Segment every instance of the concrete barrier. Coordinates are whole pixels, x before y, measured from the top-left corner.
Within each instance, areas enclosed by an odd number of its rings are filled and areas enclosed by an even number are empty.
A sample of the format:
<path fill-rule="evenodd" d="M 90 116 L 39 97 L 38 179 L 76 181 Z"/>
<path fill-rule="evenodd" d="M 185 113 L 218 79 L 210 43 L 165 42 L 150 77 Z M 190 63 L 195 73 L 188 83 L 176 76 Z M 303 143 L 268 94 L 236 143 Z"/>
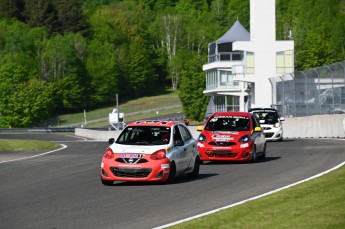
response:
<path fill-rule="evenodd" d="M 345 138 L 345 114 L 333 114 L 331 115 L 319 115 L 302 117 L 290 118 L 286 118 L 283 122 L 284 138 L 292 139 L 297 138 Z M 117 138 L 121 131 L 109 130 L 111 131 L 102 131 L 79 128 L 75 128 L 75 135 L 92 139 L 98 140 L 102 140 L 106 141 L 110 138 Z M 197 126 L 188 126 L 195 140 L 199 135 L 201 133 L 196 130 Z"/>
<path fill-rule="evenodd" d="M 82 137 L 89 138 L 95 140 L 101 140 L 108 141 L 109 138 L 117 138 L 121 132 L 121 130 L 113 130 L 105 131 L 95 130 L 80 128 L 75 128 L 75 135 Z M 199 136 L 200 132 L 199 132 L 196 130 L 197 126 L 188 126 L 189 130 L 190 128 L 191 133 L 195 139 Z"/>
<path fill-rule="evenodd" d="M 108 141 L 110 137 L 111 138 L 115 138 L 116 139 L 121 132 L 120 130 L 114 130 L 104 131 L 88 129 L 80 128 L 75 128 L 75 135 L 95 140 L 101 140 Z"/>
<path fill-rule="evenodd" d="M 286 118 L 283 122 L 284 138 L 345 138 L 345 114 L 333 114 L 331 115 L 320 115 L 310 116 L 291 118 Z"/>

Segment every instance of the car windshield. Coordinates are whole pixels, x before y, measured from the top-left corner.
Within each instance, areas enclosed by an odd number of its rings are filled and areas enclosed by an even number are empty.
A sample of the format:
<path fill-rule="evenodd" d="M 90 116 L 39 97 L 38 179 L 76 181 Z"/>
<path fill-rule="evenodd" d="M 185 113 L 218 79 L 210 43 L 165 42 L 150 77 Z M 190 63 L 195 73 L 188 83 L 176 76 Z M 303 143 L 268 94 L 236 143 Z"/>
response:
<path fill-rule="evenodd" d="M 131 145 L 161 145 L 168 144 L 170 141 L 170 128 L 168 127 L 145 126 L 144 126 L 127 126 L 122 132 L 118 138 L 116 142 L 116 143 L 120 144 Z"/>
<path fill-rule="evenodd" d="M 206 125 L 204 129 L 206 130 L 217 131 L 246 131 L 250 130 L 250 121 L 248 117 L 242 116 L 215 116 L 210 118 Z"/>
<path fill-rule="evenodd" d="M 263 124 L 274 124 L 278 122 L 278 117 L 279 119 L 278 113 L 273 111 L 261 111 L 259 112 L 254 112 L 255 115 L 262 125 Z"/>

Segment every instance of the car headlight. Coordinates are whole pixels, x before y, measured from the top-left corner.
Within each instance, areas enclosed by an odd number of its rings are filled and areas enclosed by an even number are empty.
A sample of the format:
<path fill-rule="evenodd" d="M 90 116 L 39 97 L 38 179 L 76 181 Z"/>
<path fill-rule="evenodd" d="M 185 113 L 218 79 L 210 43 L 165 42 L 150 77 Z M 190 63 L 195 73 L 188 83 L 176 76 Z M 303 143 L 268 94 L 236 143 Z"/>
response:
<path fill-rule="evenodd" d="M 104 155 L 104 158 L 109 159 L 110 159 L 114 158 L 114 154 L 111 148 L 107 148 Z"/>
<path fill-rule="evenodd" d="M 158 160 L 166 158 L 166 150 L 164 149 L 160 149 L 162 150 L 159 150 L 153 153 L 150 157 L 150 159 L 154 160 Z"/>
<path fill-rule="evenodd" d="M 276 123 L 275 123 L 274 127 L 277 128 L 279 128 L 281 126 L 279 122 L 278 122 Z"/>
<path fill-rule="evenodd" d="M 201 142 L 207 142 L 207 138 L 202 134 L 200 134 L 198 138 L 198 141 Z"/>
<path fill-rule="evenodd" d="M 238 141 L 242 143 L 246 143 L 251 141 L 251 136 L 249 135 L 245 135 L 241 137 Z"/>

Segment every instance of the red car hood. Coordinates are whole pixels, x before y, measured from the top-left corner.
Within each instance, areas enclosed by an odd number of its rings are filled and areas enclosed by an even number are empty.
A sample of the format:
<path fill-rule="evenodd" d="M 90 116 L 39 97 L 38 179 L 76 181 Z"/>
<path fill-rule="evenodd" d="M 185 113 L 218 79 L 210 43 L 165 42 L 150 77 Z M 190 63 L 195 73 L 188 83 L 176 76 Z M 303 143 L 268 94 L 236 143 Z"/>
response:
<path fill-rule="evenodd" d="M 208 141 L 215 141 L 228 142 L 233 141 L 238 142 L 238 141 L 242 136 L 246 135 L 251 134 L 251 131 L 203 131 L 202 134 L 206 137 Z"/>

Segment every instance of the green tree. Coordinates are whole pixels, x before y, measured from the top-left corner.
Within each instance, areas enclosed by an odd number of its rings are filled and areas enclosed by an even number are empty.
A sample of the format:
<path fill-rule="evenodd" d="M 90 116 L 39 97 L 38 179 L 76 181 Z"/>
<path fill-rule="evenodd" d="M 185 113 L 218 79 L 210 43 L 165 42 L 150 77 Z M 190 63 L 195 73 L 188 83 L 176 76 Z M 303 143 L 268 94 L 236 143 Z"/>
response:
<path fill-rule="evenodd" d="M 44 26 L 50 33 L 53 33 L 56 29 L 58 21 L 55 8 L 54 7 L 53 2 L 55 1 L 49 0 L 24 0 L 24 3 L 25 7 L 23 11 L 24 21 L 28 24 L 33 27 L 40 27 Z"/>
<path fill-rule="evenodd" d="M 16 84 L 8 98 L 8 102 L 2 107 L 0 118 L 0 127 L 6 127 L 10 126 L 15 127 L 22 127 L 35 126 L 39 124 L 42 120 L 48 118 L 54 106 L 52 95 L 52 89 L 51 85 L 41 81 L 35 80 L 30 80 L 17 85 Z"/>
<path fill-rule="evenodd" d="M 87 32 L 86 20 L 85 19 L 82 10 L 81 5 L 79 0 L 60 0 L 58 1 L 54 1 L 55 8 L 57 17 L 57 32 L 64 33 L 68 33 L 72 32 L 74 33 L 78 32 L 82 34 L 86 34 Z"/>
<path fill-rule="evenodd" d="M 85 58 L 83 53 L 86 52 L 86 47 L 83 47 L 83 39 L 77 34 L 66 34 L 63 36 L 58 34 L 47 41 L 46 46 L 42 52 L 41 71 L 41 79 L 52 83 L 57 86 L 55 90 L 54 102 L 62 107 L 57 107 L 57 111 L 72 111 L 78 109 L 80 105 L 85 103 L 88 99 L 88 95 L 84 93 L 89 83 L 84 81 L 89 79 L 81 60 L 81 57 Z"/>
<path fill-rule="evenodd" d="M 20 19 L 21 17 L 21 13 L 23 6 L 23 0 L 0 0 L 0 15 L 2 15 L 8 18 L 8 19 L 12 19 L 14 17 Z"/>
<path fill-rule="evenodd" d="M 128 80 L 130 87 L 130 91 L 136 96 L 140 96 L 152 94 L 157 91 L 157 75 L 154 71 L 154 67 L 151 61 L 152 57 L 152 54 L 144 43 L 132 42 L 129 47 L 128 58 L 127 58 L 129 62 L 127 66 L 128 74 Z"/>
<path fill-rule="evenodd" d="M 118 80 L 118 76 L 119 72 L 117 59 L 114 45 L 107 42 L 102 42 L 96 39 L 91 41 L 88 47 L 87 52 L 88 53 L 86 62 L 86 66 L 87 70 L 90 75 L 90 85 L 92 90 L 91 101 L 92 104 L 97 106 L 106 104 L 110 102 L 110 101 L 115 102 L 115 94 L 119 92 Z"/>
<path fill-rule="evenodd" d="M 199 63 L 203 63 L 206 58 L 206 55 L 196 55 L 192 53 L 183 53 L 179 55 L 185 56 L 180 59 L 187 60 L 184 62 L 179 64 L 183 66 L 181 68 L 181 77 L 180 92 L 179 97 L 183 106 L 183 110 L 185 115 L 189 118 L 198 121 L 203 121 L 209 99 L 209 97 L 205 96 L 203 92 L 206 83 L 205 80 L 205 75 Z"/>

